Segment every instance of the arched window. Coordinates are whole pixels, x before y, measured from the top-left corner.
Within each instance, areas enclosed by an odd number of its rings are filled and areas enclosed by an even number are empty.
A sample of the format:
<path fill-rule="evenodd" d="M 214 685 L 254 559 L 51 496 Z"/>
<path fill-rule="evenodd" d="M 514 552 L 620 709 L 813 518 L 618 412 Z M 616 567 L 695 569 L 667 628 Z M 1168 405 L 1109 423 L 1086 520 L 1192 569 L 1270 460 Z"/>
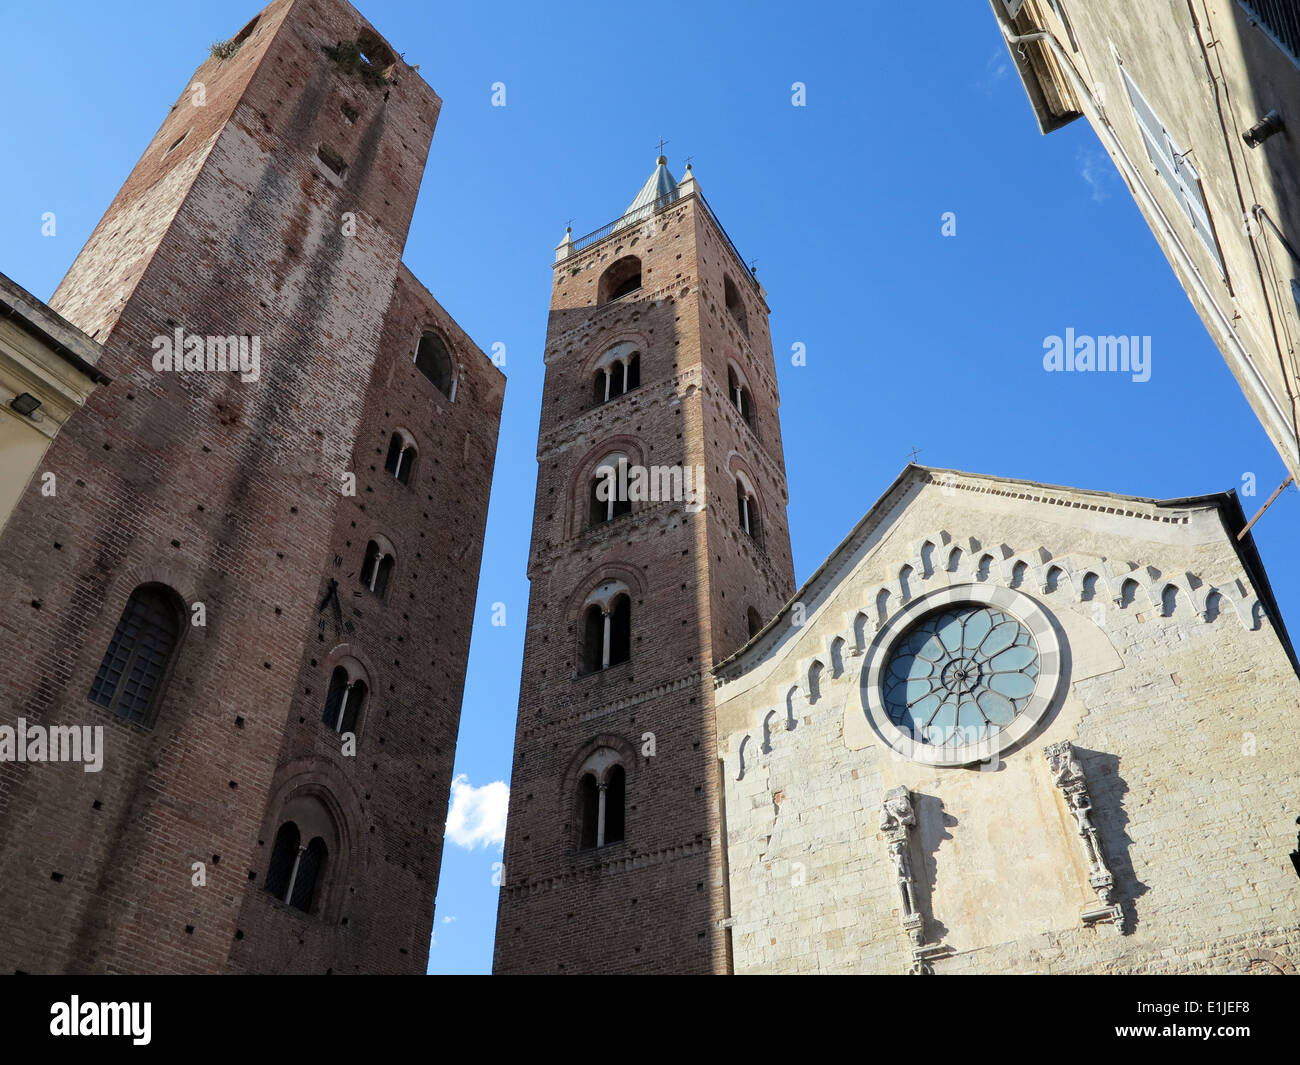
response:
<path fill-rule="evenodd" d="M 579 787 L 580 826 L 579 837 L 579 846 L 584 849 L 597 847 L 599 811 L 599 787 L 594 774 L 587 773 L 582 776 Z"/>
<path fill-rule="evenodd" d="M 306 913 L 318 913 L 327 888 L 327 870 L 331 854 L 340 854 L 340 839 L 334 818 L 319 795 L 309 791 L 299 793 L 288 802 L 276 818 L 279 822 L 264 883 L 265 889 L 280 901 Z"/>
<path fill-rule="evenodd" d="M 283 901 L 287 898 L 289 885 L 297 860 L 300 847 L 300 832 L 296 824 L 287 820 L 277 831 L 264 884 L 266 890 Z"/>
<path fill-rule="evenodd" d="M 627 457 L 621 454 L 610 454 L 597 465 L 591 482 L 589 516 L 591 525 L 601 524 L 631 511 L 631 502 L 628 490 Z"/>
<path fill-rule="evenodd" d="M 148 584 L 136 588 L 128 599 L 88 694 L 91 701 L 130 721 L 147 725 L 152 724 L 161 693 L 161 685 L 179 639 L 184 608 L 177 594 L 164 585 Z"/>
<path fill-rule="evenodd" d="M 314 837 L 299 856 L 298 867 L 289 887 L 287 901 L 289 905 L 307 913 L 314 912 L 318 885 L 324 873 L 328 851 L 324 840 L 320 837 Z"/>
<path fill-rule="evenodd" d="M 621 842 L 625 839 L 626 773 L 619 754 L 609 747 L 600 747 L 588 757 L 579 771 L 578 804 L 578 837 L 580 849 L 590 849 Z"/>
<path fill-rule="evenodd" d="M 737 511 L 738 521 L 742 530 L 757 542 L 761 542 L 760 527 L 760 512 L 754 492 L 739 475 L 736 482 L 737 496 Z"/>
<path fill-rule="evenodd" d="M 625 802 L 625 772 L 622 765 L 614 765 L 609 770 L 605 785 L 606 792 L 604 844 L 620 842 L 624 840 Z"/>
<path fill-rule="evenodd" d="M 447 346 L 440 336 L 431 332 L 425 332 L 420 339 L 415 358 L 416 367 L 449 399 L 454 398 L 454 376 L 452 360 Z"/>
<path fill-rule="evenodd" d="M 642 283 L 642 271 L 640 258 L 628 255 L 614 262 L 603 272 L 598 285 L 597 304 L 603 304 L 620 298 L 638 290 Z"/>
<path fill-rule="evenodd" d="M 412 470 L 417 453 L 414 442 L 404 433 L 399 431 L 392 434 L 385 463 L 385 470 L 402 484 L 409 484 Z"/>
<path fill-rule="evenodd" d="M 728 395 L 731 402 L 744 420 L 751 428 L 755 428 L 755 422 L 751 394 L 745 381 L 734 366 L 728 366 Z"/>
<path fill-rule="evenodd" d="M 594 397 L 597 405 L 618 397 L 640 385 L 639 364 L 640 354 L 630 342 L 620 342 L 606 352 L 597 363 L 594 373 Z"/>
<path fill-rule="evenodd" d="M 358 721 L 368 694 L 368 687 L 359 665 L 351 660 L 345 660 L 333 669 L 321 719 L 338 734 L 356 733 Z"/>
<path fill-rule="evenodd" d="M 726 308 L 744 335 L 748 338 L 747 316 L 743 300 L 737 287 L 732 281 L 730 277 L 724 277 L 724 293 Z"/>
<path fill-rule="evenodd" d="M 304 912 L 313 912 L 317 900 L 318 890 L 326 865 L 328 849 L 323 837 L 316 836 L 304 847 L 300 845 L 301 834 L 297 825 L 291 821 L 285 821 L 277 831 L 265 883 L 266 890 L 283 902 Z"/>
<path fill-rule="evenodd" d="M 747 613 L 747 623 L 748 635 L 751 639 L 759 632 L 762 627 L 762 618 L 758 611 L 753 607 L 749 607 Z"/>
<path fill-rule="evenodd" d="M 370 540 L 367 545 L 360 576 L 362 583 L 375 595 L 381 599 L 385 596 L 395 559 L 390 546 L 381 544 L 375 540 Z"/>
<path fill-rule="evenodd" d="M 621 582 L 609 581 L 589 597 L 583 608 L 583 630 L 581 656 L 583 672 L 595 672 L 629 660 L 631 643 L 631 603 L 630 596 Z"/>

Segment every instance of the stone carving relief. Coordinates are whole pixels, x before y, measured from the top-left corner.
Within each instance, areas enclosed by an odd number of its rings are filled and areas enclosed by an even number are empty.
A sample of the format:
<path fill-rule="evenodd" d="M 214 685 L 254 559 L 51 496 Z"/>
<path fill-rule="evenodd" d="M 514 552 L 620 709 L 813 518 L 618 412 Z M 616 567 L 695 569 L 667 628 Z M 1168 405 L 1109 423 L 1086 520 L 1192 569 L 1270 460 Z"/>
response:
<path fill-rule="evenodd" d="M 947 952 L 945 947 L 925 944 L 925 919 L 918 903 L 915 879 L 913 874 L 910 847 L 910 832 L 917 822 L 910 792 L 905 786 L 896 786 L 885 794 L 882 804 L 879 826 L 885 837 L 896 878 L 900 901 L 901 923 L 912 945 L 913 963 L 909 973 L 916 975 L 933 975 L 932 958 Z"/>
<path fill-rule="evenodd" d="M 1116 902 L 1114 877 L 1107 865 L 1102 851 L 1098 830 L 1092 819 L 1092 803 L 1083 766 L 1069 741 L 1063 741 L 1044 747 L 1044 753 L 1055 785 L 1062 792 L 1075 822 L 1089 872 L 1089 882 L 1098 897 L 1098 905 L 1085 909 L 1081 916 L 1086 925 L 1107 925 L 1117 933 L 1121 930 L 1122 914 L 1120 905 Z"/>

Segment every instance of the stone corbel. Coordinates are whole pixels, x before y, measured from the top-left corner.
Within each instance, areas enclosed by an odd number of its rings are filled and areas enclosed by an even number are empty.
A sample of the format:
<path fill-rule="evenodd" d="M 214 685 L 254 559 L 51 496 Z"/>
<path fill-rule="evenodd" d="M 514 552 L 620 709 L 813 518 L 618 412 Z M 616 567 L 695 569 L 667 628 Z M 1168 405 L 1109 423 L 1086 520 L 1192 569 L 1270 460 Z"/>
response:
<path fill-rule="evenodd" d="M 1043 748 L 1055 784 L 1063 793 L 1068 807 L 1076 822 L 1077 830 L 1089 869 L 1089 883 L 1098 896 L 1098 904 L 1082 910 L 1081 917 L 1086 926 L 1105 925 L 1117 933 L 1122 929 L 1122 909 L 1116 901 L 1114 877 L 1107 865 L 1102 851 L 1098 831 L 1092 820 L 1092 804 L 1083 767 L 1069 741 L 1062 741 Z"/>
<path fill-rule="evenodd" d="M 901 923 L 911 942 L 913 963 L 909 973 L 919 975 L 933 974 L 930 959 L 948 952 L 944 947 L 925 944 L 925 920 L 918 904 L 909 843 L 910 829 L 917 823 L 909 790 L 902 785 L 888 790 L 883 799 L 880 821 L 880 830 L 884 835 L 895 870 L 900 898 Z"/>

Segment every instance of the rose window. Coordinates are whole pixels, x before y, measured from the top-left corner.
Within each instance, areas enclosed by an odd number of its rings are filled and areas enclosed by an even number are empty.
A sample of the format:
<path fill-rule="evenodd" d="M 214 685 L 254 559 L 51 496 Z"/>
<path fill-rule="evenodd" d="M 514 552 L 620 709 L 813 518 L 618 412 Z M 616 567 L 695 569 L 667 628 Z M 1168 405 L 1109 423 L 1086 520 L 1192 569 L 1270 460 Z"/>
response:
<path fill-rule="evenodd" d="M 881 678 L 884 707 L 893 724 L 917 743 L 939 746 L 950 745 L 963 746 L 988 740 L 1008 727 L 1030 704 L 1040 673 L 1040 654 L 1033 635 L 1018 619 L 1004 611 L 980 604 L 968 603 L 925 616 L 915 623 L 893 647 Z"/>

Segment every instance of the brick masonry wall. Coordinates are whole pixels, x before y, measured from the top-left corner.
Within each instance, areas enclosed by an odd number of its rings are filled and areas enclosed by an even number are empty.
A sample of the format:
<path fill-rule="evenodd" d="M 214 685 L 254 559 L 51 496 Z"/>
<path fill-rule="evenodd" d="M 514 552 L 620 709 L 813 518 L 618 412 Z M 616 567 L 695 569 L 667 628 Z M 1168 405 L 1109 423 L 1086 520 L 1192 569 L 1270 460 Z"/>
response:
<path fill-rule="evenodd" d="M 205 61 L 193 78 L 207 85 L 203 108 L 182 97 L 56 293 L 53 306 L 105 342 L 102 366 L 113 378 L 55 440 L 44 466 L 59 479 L 56 497 L 28 490 L 0 540 L 0 622 L 10 663 L 2 682 L 10 715 L 48 724 L 103 724 L 108 748 L 102 773 L 85 775 L 78 765 L 0 765 L 0 876 L 10 888 L 0 906 L 0 970 L 218 972 L 227 966 L 245 899 L 265 870 L 260 840 L 289 763 L 339 795 L 353 834 L 379 837 L 347 872 L 377 917 L 401 926 L 363 947 L 323 932 L 295 956 L 292 927 L 259 924 L 235 967 L 373 968 L 387 971 L 423 968 L 441 830 L 414 821 L 427 808 L 442 823 L 500 401 L 500 377 L 398 265 L 439 105 L 433 91 L 399 61 L 389 87 L 372 87 L 328 61 L 320 48 L 356 38 L 364 22 L 350 5 L 329 0 L 276 0 L 232 59 Z M 416 586 L 443 630 L 423 629 L 400 691 L 377 692 L 393 728 L 363 723 L 359 754 L 379 779 L 351 780 L 292 729 L 299 700 L 306 701 L 322 577 L 376 478 L 363 466 L 393 406 L 417 407 L 410 373 L 397 373 L 415 320 L 431 317 L 450 331 L 467 383 L 463 404 L 445 418 L 412 409 L 410 430 L 427 438 L 427 462 L 449 433 L 456 441 L 444 463 L 464 462 L 465 496 L 428 503 L 461 537 L 462 558 L 448 591 L 429 592 L 436 556 Z M 90 684 L 130 591 L 145 581 L 160 581 L 206 609 L 206 627 L 186 627 L 151 728 L 128 724 L 87 701 Z M 262 377 L 246 384 L 230 373 L 158 373 L 151 368 L 152 338 L 179 328 L 196 335 L 258 335 Z M 374 507 L 389 536 L 420 551 L 410 506 Z M 316 157 L 322 142 L 349 161 L 341 179 Z M 363 495 L 345 502 L 340 477 L 355 468 Z M 381 735 L 397 752 L 391 768 L 375 752 Z M 442 697 L 420 704 L 416 694 L 437 681 Z M 194 862 L 205 863 L 207 886 L 192 886 Z M 431 750 L 415 754 L 416 728 Z M 355 233 L 344 234 L 344 213 L 354 215 Z M 374 800 L 351 802 L 369 784 Z M 179 148 L 159 157 L 188 128 Z"/>
<path fill-rule="evenodd" d="M 530 564 L 531 589 L 494 967 L 496 972 L 717 972 L 729 967 L 726 938 L 719 921 L 726 908 L 709 667 L 743 640 L 746 604 L 772 613 L 793 586 L 775 388 L 758 398 L 765 407 L 765 455 L 757 454 L 758 438 L 727 412 L 725 351 L 741 350 L 719 317 L 723 263 L 720 245 L 695 199 L 688 199 L 556 266 L 545 356 L 547 365 L 538 451 L 539 473 Z M 600 460 L 617 449 L 634 464 L 704 467 L 706 510 L 693 514 L 681 501 L 634 503 L 631 513 L 590 529 L 587 520 L 588 485 Z M 577 849 L 577 772 L 586 756 L 601 745 L 622 751 L 627 771 L 626 841 L 587 851 Z M 632 598 L 632 659 L 594 674 L 579 676 L 583 600 L 609 577 L 627 584 Z M 727 465 L 734 449 L 761 468 L 769 521 L 763 550 L 736 542 L 735 483 Z M 640 387 L 604 405 L 594 403 L 594 364 L 608 348 L 626 339 L 640 349 Z M 612 303 L 596 307 L 598 281 L 607 267 L 629 253 L 642 261 L 642 288 Z M 745 349 L 750 380 L 774 379 L 764 303 L 750 291 L 755 349 Z M 743 267 L 732 258 L 726 266 L 744 287 Z M 655 754 L 645 757 L 645 734 L 653 732 Z"/>
<path fill-rule="evenodd" d="M 726 760 L 726 812 L 736 972 L 906 972 L 911 960 L 893 864 L 878 823 L 883 794 L 900 783 L 911 789 L 918 822 L 909 845 L 929 941 L 953 951 L 933 963 L 937 972 L 1115 972 L 1288 971 L 1300 946 L 1294 918 L 1297 883 L 1287 853 L 1295 847 L 1296 783 L 1292 724 L 1300 683 L 1213 506 L 1161 508 L 1139 502 L 1117 507 L 1113 498 L 1054 490 L 1028 502 L 1025 489 L 961 474 L 945 486 L 921 476 L 884 501 L 855 545 L 834 561 L 824 584 L 807 590 L 808 622 L 800 629 L 785 627 L 734 667 L 718 693 L 719 749 Z M 876 595 L 917 559 L 913 546 L 949 531 L 929 577 L 912 574 L 912 597 L 951 584 L 1001 583 L 997 569 L 981 580 L 978 559 L 985 550 L 1001 561 L 1004 545 L 1031 565 L 1020 590 L 1040 603 L 1065 635 L 1071 684 L 1043 725 L 1003 756 L 1001 769 L 929 768 L 885 751 L 863 716 L 862 655 L 854 656 L 853 618 L 867 613 L 866 641 L 873 639 Z M 1042 747 L 1065 738 L 1073 742 L 1088 778 L 1094 818 L 1124 913 L 1123 934 L 1084 926 L 1079 913 L 1095 902 L 1076 827 L 1047 769 Z M 1105 558 L 1143 581 L 1185 581 L 1171 614 L 1141 590 L 1132 602 L 1116 605 L 1105 586 L 1089 599 L 1081 583 Z M 1054 563 L 1078 568 L 1044 592 L 1043 573 Z M 811 702 L 805 676 L 816 659 L 826 666 Z M 953 574 L 943 567 L 945 555 L 960 544 L 966 559 Z M 1199 614 L 1196 596 L 1221 589 L 1222 599 Z M 839 659 L 828 650 L 835 637 L 846 638 Z"/>

